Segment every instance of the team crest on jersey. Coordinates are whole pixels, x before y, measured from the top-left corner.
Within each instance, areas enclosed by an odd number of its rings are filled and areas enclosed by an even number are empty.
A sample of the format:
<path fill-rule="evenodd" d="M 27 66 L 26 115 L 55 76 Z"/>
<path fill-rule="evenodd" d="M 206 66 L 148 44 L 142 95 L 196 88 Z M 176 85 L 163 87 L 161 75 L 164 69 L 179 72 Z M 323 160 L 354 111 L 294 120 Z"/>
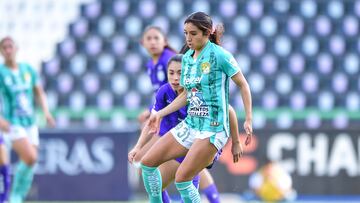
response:
<path fill-rule="evenodd" d="M 210 63 L 209 62 L 205 62 L 201 64 L 201 70 L 203 74 L 208 74 L 210 71 Z"/>
<path fill-rule="evenodd" d="M 26 72 L 24 75 L 24 79 L 26 83 L 27 81 L 27 83 L 31 81 L 31 77 L 30 73 Z"/>
<path fill-rule="evenodd" d="M 191 94 L 189 100 L 189 104 L 190 102 L 188 113 L 190 116 L 203 117 L 209 117 L 209 109 L 204 100 L 202 94 L 203 93 L 196 88 L 192 88 L 191 92 L 188 94 Z"/>

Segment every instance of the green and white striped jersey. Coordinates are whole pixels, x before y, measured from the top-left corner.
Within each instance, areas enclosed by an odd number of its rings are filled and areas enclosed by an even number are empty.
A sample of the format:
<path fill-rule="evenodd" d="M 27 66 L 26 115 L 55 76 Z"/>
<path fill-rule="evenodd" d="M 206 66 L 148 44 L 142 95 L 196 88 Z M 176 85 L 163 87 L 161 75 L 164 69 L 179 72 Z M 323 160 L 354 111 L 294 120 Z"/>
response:
<path fill-rule="evenodd" d="M 18 69 L 14 71 L 3 64 L 0 64 L 0 92 L 2 108 L 2 116 L 12 124 L 10 125 L 15 125 L 25 127 L 32 126 L 35 122 L 35 117 L 34 112 L 35 108 L 34 93 L 33 89 L 37 85 L 39 81 L 38 76 L 34 69 L 28 64 L 20 63 L 22 64 L 18 64 Z"/>
<path fill-rule="evenodd" d="M 195 50 L 190 50 L 186 52 L 182 60 L 182 68 L 180 84 L 187 90 L 188 114 L 185 121 L 191 128 L 201 131 L 221 132 L 225 130 L 229 137 L 228 103 L 229 87 L 229 78 L 238 73 L 240 69 L 236 61 L 232 55 L 221 47 L 209 41 L 198 56 L 195 61 L 192 56 Z"/>

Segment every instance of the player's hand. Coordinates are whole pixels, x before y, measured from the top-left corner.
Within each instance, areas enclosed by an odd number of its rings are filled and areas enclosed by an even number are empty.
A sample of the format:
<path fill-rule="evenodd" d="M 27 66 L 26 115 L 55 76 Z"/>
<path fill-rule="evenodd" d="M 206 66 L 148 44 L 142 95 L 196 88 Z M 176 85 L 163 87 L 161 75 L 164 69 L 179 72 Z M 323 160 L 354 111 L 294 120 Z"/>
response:
<path fill-rule="evenodd" d="M 56 125 L 55 119 L 53 118 L 52 114 L 48 112 L 49 113 L 45 113 L 45 116 L 47 124 L 51 127 L 55 127 Z"/>
<path fill-rule="evenodd" d="M 0 130 L 6 133 L 8 133 L 10 130 L 10 123 L 6 120 L 2 118 L 0 118 Z"/>
<path fill-rule="evenodd" d="M 135 146 L 131 151 L 130 149 L 130 152 L 128 154 L 128 159 L 129 163 L 133 164 L 134 160 L 134 159 L 136 155 L 140 150 L 140 147 Z"/>
<path fill-rule="evenodd" d="M 240 142 L 238 141 L 236 142 L 232 142 L 232 147 L 231 151 L 233 156 L 233 162 L 236 163 L 238 162 L 241 157 L 243 153 L 243 148 Z"/>
<path fill-rule="evenodd" d="M 148 125 L 150 130 L 149 133 L 159 134 L 157 133 L 159 133 L 161 118 L 159 114 L 160 113 L 155 112 L 153 113 L 151 113 L 149 120 L 149 121 Z"/>
<path fill-rule="evenodd" d="M 143 124 L 150 116 L 150 111 L 146 109 L 147 110 L 144 110 L 138 117 L 138 121 L 141 123 L 139 124 Z"/>
<path fill-rule="evenodd" d="M 244 123 L 244 127 L 245 131 L 247 138 L 246 136 L 245 144 L 246 146 L 250 144 L 252 139 L 253 130 L 252 128 L 252 124 L 251 120 L 246 120 Z"/>

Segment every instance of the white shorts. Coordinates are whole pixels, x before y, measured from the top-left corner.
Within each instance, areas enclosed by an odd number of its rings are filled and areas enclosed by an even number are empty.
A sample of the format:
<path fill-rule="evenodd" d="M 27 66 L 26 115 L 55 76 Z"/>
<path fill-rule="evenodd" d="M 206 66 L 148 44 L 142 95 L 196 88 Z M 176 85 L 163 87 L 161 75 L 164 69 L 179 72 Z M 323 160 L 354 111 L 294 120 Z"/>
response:
<path fill-rule="evenodd" d="M 225 145 L 226 144 L 229 137 L 226 135 L 225 131 L 218 132 L 202 131 L 196 130 L 189 127 L 185 122 L 186 121 L 182 121 L 170 131 L 176 140 L 183 146 L 188 149 L 191 147 L 195 139 L 203 139 L 210 138 L 210 143 L 211 143 L 216 147 L 218 151 L 222 149 Z"/>
<path fill-rule="evenodd" d="M 24 127 L 18 126 L 11 126 L 10 129 L 10 131 L 6 133 L 3 133 L 3 137 L 5 140 L 9 140 L 11 143 L 15 141 L 16 140 L 23 138 L 28 138 L 29 142 L 34 145 L 37 146 L 39 145 L 39 135 L 38 128 L 35 126 Z"/>

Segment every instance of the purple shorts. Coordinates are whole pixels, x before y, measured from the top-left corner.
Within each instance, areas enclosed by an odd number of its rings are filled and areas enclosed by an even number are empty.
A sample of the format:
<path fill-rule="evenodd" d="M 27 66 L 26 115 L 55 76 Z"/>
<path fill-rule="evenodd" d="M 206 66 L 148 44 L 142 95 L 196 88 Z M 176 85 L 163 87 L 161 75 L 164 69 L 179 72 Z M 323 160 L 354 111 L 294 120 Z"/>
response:
<path fill-rule="evenodd" d="M 0 145 L 3 144 L 4 144 L 4 139 L 2 135 L 0 133 Z"/>

